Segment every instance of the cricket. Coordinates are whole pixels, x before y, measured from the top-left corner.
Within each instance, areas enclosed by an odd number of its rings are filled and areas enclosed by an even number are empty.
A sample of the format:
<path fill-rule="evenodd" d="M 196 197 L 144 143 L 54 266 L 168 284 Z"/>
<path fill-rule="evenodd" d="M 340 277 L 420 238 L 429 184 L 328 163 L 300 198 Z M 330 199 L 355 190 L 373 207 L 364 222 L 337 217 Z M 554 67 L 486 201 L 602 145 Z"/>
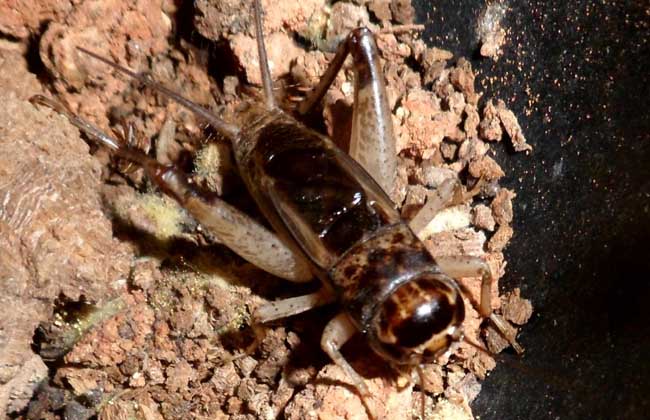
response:
<path fill-rule="evenodd" d="M 239 109 L 242 123 L 233 124 L 153 80 L 149 75 L 133 71 L 78 45 L 78 53 L 88 55 L 179 103 L 205 122 L 230 143 L 242 181 L 272 230 L 218 197 L 205 197 L 178 165 L 159 163 L 156 159 L 101 131 L 57 102 L 42 95 L 32 97 L 32 103 L 47 106 L 66 116 L 74 125 L 116 157 L 142 167 L 150 180 L 163 192 L 177 201 L 199 224 L 245 260 L 275 276 L 294 283 L 320 282 L 318 292 L 271 302 L 258 308 L 253 317 L 253 328 L 335 302 L 342 310 L 328 322 L 321 336 L 321 349 L 345 372 L 364 401 L 370 418 L 381 418 L 373 409 L 372 396 L 362 377 L 343 356 L 341 347 L 358 333 L 363 336 L 370 348 L 394 368 L 420 371 L 422 365 L 432 363 L 448 353 L 452 344 L 463 340 L 481 351 L 489 352 L 462 334 L 466 309 L 462 289 L 455 279 L 463 277 L 481 277 L 480 301 L 476 305 L 480 316 L 489 320 L 518 353 L 524 351 L 505 326 L 506 321 L 492 311 L 491 290 L 493 276 L 487 263 L 478 256 L 460 255 L 434 258 L 424 245 L 421 234 L 427 222 L 439 212 L 452 205 L 469 202 L 480 192 L 481 179 L 469 190 L 457 180 L 445 180 L 410 222 L 403 219 L 391 198 L 397 174 L 396 139 L 375 35 L 367 28 L 354 29 L 340 45 L 319 83 L 298 106 L 295 114 L 281 109 L 276 99 L 262 29 L 263 12 L 259 0 L 254 0 L 254 19 L 263 93 L 261 99 L 250 99 Z M 348 58 L 352 58 L 354 74 L 354 100 L 349 152 L 339 148 L 330 138 L 304 125 L 299 118 L 314 111 Z"/>

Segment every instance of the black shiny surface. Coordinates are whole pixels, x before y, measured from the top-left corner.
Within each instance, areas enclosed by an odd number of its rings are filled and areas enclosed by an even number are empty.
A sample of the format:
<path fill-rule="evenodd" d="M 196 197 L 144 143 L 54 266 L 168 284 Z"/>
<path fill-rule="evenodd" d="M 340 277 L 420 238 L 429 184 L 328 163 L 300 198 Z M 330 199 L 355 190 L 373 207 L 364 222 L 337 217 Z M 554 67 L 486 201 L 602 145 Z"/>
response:
<path fill-rule="evenodd" d="M 529 156 L 500 151 L 497 158 L 509 177 L 502 183 L 516 190 L 514 237 L 506 253 L 508 266 L 503 288 L 522 287 L 522 295 L 532 298 L 536 313 L 519 339 L 527 350 L 524 357 L 501 363 L 485 382 L 482 391 L 473 405 L 474 412 L 482 419 L 646 419 L 650 410 L 650 254 L 648 245 L 650 238 L 650 119 L 648 111 L 650 91 L 649 6 L 647 1 L 510 1 L 504 24 L 509 33 L 503 56 L 496 62 L 478 58 L 474 27 L 484 2 L 454 0 L 445 2 L 418 2 L 418 20 L 428 22 L 424 38 L 461 56 L 468 56 L 479 73 L 477 81 L 486 98 L 502 98 L 515 113 L 535 151 Z"/>
<path fill-rule="evenodd" d="M 449 298 L 450 294 L 445 284 L 423 277 L 400 287 L 396 292 L 396 300 L 387 300 L 383 306 L 383 315 L 388 319 L 394 319 L 398 322 L 393 329 L 399 343 L 404 346 L 414 348 L 422 344 L 433 336 L 448 328 L 455 317 L 455 312 L 460 309 L 455 307 L 456 302 L 451 302 Z M 395 313 L 401 307 L 408 308 L 408 315 L 403 319 L 397 318 Z M 414 293 L 410 291 L 414 284 L 418 293 Z M 398 299 L 403 295 L 405 299 Z"/>
<path fill-rule="evenodd" d="M 291 125 L 278 123 L 269 125 L 262 130 L 259 141 L 254 153 L 262 163 L 263 172 L 272 180 L 274 189 L 281 195 L 282 199 L 291 204 L 312 230 L 321 240 L 324 247 L 333 255 L 338 257 L 358 241 L 366 234 L 371 233 L 387 222 L 382 214 L 368 198 L 367 193 L 361 184 L 341 166 L 332 150 L 323 143 L 323 139 L 308 131 L 303 130 Z"/>

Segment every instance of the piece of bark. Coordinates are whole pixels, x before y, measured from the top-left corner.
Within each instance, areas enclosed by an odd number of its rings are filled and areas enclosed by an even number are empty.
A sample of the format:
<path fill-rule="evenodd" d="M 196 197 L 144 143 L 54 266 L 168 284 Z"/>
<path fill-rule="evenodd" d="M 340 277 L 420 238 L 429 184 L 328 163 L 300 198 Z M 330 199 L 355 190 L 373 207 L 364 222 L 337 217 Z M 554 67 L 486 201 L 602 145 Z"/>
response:
<path fill-rule="evenodd" d="M 515 151 L 519 152 L 532 150 L 532 146 L 527 143 L 520 125 L 517 118 L 511 110 L 507 109 L 505 103 L 501 100 L 499 100 L 496 107 L 497 113 L 500 120 L 513 145 Z"/>
<path fill-rule="evenodd" d="M 508 225 L 501 225 L 492 237 L 488 242 L 488 249 L 492 252 L 500 252 L 506 247 L 513 235 L 513 229 Z"/>

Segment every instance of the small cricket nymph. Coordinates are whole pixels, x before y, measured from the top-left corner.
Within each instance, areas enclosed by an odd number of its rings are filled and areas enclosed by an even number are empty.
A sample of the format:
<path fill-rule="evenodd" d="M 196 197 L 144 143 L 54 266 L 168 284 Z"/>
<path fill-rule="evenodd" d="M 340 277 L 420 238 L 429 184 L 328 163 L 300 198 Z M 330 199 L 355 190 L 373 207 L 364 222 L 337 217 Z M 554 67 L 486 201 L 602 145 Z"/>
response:
<path fill-rule="evenodd" d="M 188 176 L 175 165 L 164 165 L 141 152 L 123 145 L 68 111 L 61 105 L 41 96 L 34 97 L 33 102 L 48 105 L 65 115 L 88 135 L 113 151 L 116 156 L 138 163 L 161 190 L 175 198 L 204 227 L 239 255 L 272 274 L 294 282 L 305 282 L 317 277 L 324 284 L 319 292 L 270 303 L 259 308 L 255 314 L 256 323 L 262 323 L 294 315 L 327 303 L 338 302 L 343 310 L 326 325 L 321 341 L 322 348 L 347 374 L 364 397 L 370 396 L 365 382 L 340 353 L 340 349 L 355 333 L 362 333 L 373 350 L 393 364 L 416 367 L 435 360 L 447 351 L 452 343 L 463 339 L 462 326 L 465 310 L 461 292 L 453 277 L 482 277 L 481 296 L 478 308 L 481 315 L 491 319 L 500 331 L 505 332 L 504 321 L 491 311 L 490 293 L 492 279 L 488 265 L 480 258 L 465 256 L 433 258 L 417 235 L 432 215 L 452 203 L 457 194 L 458 182 L 445 181 L 410 224 L 402 219 L 389 195 L 395 184 L 397 157 L 390 110 L 374 36 L 368 29 L 360 28 L 353 31 L 341 45 L 319 84 L 299 107 L 301 115 L 310 112 L 324 95 L 348 55 L 352 56 L 355 74 L 355 96 L 349 154 L 342 151 L 327 137 L 305 126 L 276 105 L 262 33 L 260 0 L 255 0 L 255 21 L 265 102 L 248 102 L 242 111 L 241 126 L 229 124 L 198 105 L 167 89 L 144 75 L 136 73 L 84 49 L 79 50 L 163 93 L 204 119 L 231 142 L 239 171 L 248 190 L 275 232 L 270 231 L 245 214 L 219 199 L 206 199 L 188 180 Z M 462 199 L 470 199 L 474 192 L 463 192 Z M 520 350 L 514 338 L 509 337 L 511 345 Z"/>

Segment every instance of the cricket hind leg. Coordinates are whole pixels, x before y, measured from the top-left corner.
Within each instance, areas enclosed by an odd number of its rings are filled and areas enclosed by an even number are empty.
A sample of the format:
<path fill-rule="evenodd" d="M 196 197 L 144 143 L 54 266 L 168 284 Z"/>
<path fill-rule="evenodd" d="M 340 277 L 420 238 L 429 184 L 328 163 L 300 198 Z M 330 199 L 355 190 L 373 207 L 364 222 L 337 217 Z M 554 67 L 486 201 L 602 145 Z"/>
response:
<path fill-rule="evenodd" d="M 355 90 L 349 154 L 365 169 L 369 172 L 377 183 L 392 197 L 397 175 L 397 161 L 396 144 L 389 104 L 377 46 L 374 36 L 368 28 L 359 28 L 352 31 L 345 41 L 340 44 L 335 56 L 316 87 L 298 107 L 298 112 L 303 115 L 309 113 L 322 98 L 340 70 L 348 54 L 353 57 L 355 77 Z"/>
<path fill-rule="evenodd" d="M 161 190 L 175 199 L 210 233 L 243 258 L 269 273 L 294 282 L 307 282 L 313 278 L 310 267 L 303 257 L 291 249 L 273 233 L 244 213 L 219 198 L 206 199 L 191 183 L 187 175 L 174 165 L 163 165 L 139 150 L 125 146 L 93 125 L 72 113 L 61 104 L 38 94 L 30 99 L 32 103 L 44 105 L 50 107 L 66 116 L 70 122 L 100 144 L 108 148 L 117 156 L 128 160 L 141 166 L 147 175 Z"/>

